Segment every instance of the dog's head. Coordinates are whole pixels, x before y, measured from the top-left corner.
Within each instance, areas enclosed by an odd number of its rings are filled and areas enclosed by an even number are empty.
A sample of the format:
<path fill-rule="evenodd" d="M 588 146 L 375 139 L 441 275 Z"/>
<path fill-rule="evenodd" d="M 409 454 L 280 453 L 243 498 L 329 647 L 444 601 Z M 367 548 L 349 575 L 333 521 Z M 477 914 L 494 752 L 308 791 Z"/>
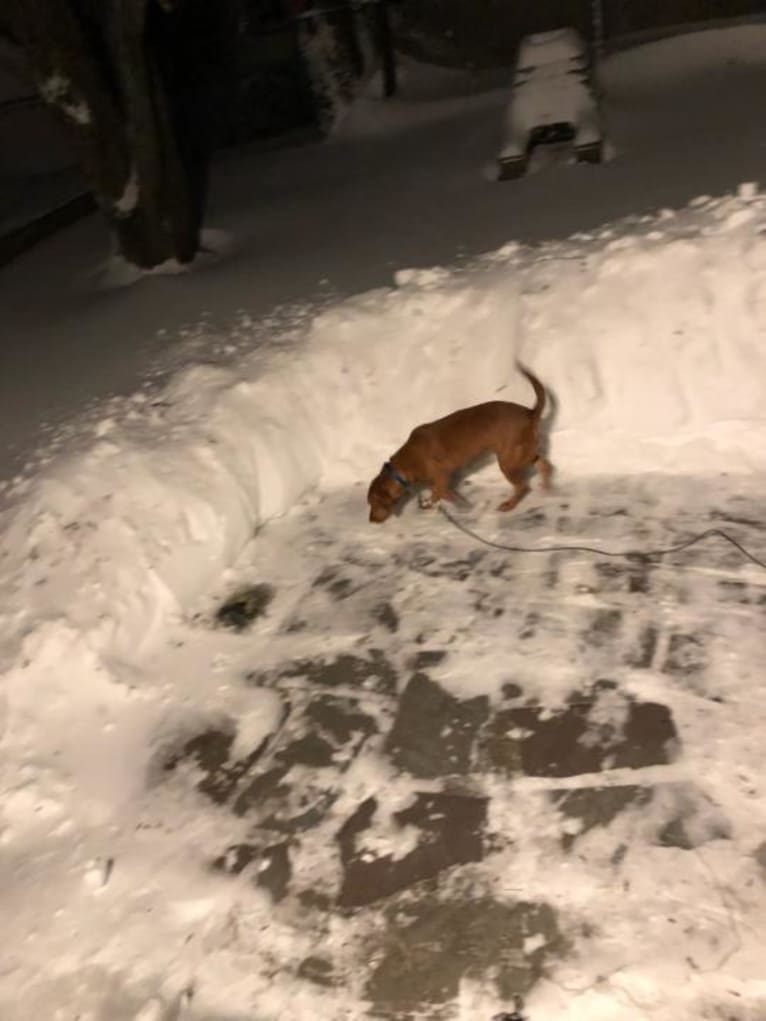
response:
<path fill-rule="evenodd" d="M 395 509 L 397 504 L 405 492 L 405 488 L 383 469 L 370 485 L 367 498 L 370 508 L 369 521 L 375 523 L 382 523 L 388 519 Z"/>

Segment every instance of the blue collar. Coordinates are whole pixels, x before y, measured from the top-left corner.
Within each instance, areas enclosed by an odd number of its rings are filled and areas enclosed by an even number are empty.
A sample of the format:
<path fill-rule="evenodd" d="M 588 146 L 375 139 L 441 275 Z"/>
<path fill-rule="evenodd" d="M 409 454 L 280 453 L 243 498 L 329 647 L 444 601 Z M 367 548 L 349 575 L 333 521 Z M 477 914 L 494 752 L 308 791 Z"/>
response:
<path fill-rule="evenodd" d="M 396 470 L 390 461 L 386 461 L 383 466 L 383 471 L 387 473 L 396 483 L 406 490 L 410 488 L 410 483 L 405 480 Z"/>

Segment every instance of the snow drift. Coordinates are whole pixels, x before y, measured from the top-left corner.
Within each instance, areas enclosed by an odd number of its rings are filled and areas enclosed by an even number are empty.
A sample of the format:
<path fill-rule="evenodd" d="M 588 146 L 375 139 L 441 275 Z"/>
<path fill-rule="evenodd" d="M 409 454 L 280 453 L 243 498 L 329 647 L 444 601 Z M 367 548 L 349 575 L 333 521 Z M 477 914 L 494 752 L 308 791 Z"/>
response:
<path fill-rule="evenodd" d="M 395 286 L 340 302 L 273 340 L 273 347 L 237 351 L 236 358 L 186 368 L 155 400 L 142 393 L 99 423 L 86 449 L 57 461 L 27 487 L 1 542 L 6 664 L 25 640 L 28 653 L 50 622 L 66 623 L 100 657 L 132 662 L 150 648 L 168 617 L 191 608 L 262 523 L 284 513 L 312 486 L 335 487 L 368 480 L 414 425 L 471 403 L 498 397 L 529 402 L 532 394 L 512 366 L 519 355 L 554 392 L 557 410 L 552 426 L 552 457 L 561 474 L 660 471 L 688 474 L 762 471 L 766 466 L 766 241 L 766 199 L 745 185 L 736 197 L 696 200 L 681 214 L 668 211 L 530 250 L 511 243 L 464 268 L 398 272 Z"/>

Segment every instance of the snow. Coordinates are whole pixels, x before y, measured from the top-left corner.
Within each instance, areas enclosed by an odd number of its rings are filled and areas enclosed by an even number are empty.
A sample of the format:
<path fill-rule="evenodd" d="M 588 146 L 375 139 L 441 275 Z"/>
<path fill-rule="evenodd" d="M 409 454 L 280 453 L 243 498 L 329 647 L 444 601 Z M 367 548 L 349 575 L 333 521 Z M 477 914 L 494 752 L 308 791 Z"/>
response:
<path fill-rule="evenodd" d="M 128 216 L 136 209 L 139 196 L 139 188 L 137 171 L 135 165 L 132 165 L 122 193 L 114 205 L 115 212 L 120 216 Z"/>
<path fill-rule="evenodd" d="M 200 250 L 193 263 L 181 263 L 175 259 L 169 259 L 149 269 L 143 269 L 130 263 L 119 254 L 113 254 L 100 266 L 95 275 L 103 292 L 129 287 L 149 277 L 175 276 L 195 272 L 214 265 L 227 257 L 232 248 L 232 239 L 227 232 L 215 229 L 206 228 L 201 231 Z M 127 202 L 137 200 L 137 185 L 134 181 L 135 191 L 127 196 Z M 127 215 L 131 209 L 127 204 L 123 211 Z M 133 185 L 129 182 L 127 186 L 129 190 Z M 126 195 L 123 195 L 120 201 L 126 200 Z"/>
<path fill-rule="evenodd" d="M 527 36 L 521 43 L 517 59 L 517 69 L 525 76 L 530 72 L 539 70 L 543 73 L 551 69 L 556 76 L 568 67 L 579 70 L 587 59 L 582 40 L 572 28 L 564 28 L 554 31 Z"/>
<path fill-rule="evenodd" d="M 0 975 L 0 1011 L 4 1018 L 91 1016 L 103 1021 L 197 1018 L 367 1017 L 361 970 L 368 944 L 384 933 L 383 913 L 334 916 L 319 933 L 295 905 L 277 911 L 264 889 L 209 868 L 223 847 L 249 840 L 249 818 L 199 799 L 202 766 L 187 759 L 171 772 L 167 761 L 207 727 L 229 739 L 239 761 L 281 727 L 282 690 L 242 680 L 291 659 L 359 650 L 359 612 L 374 610 L 384 589 L 403 624 L 396 645 L 419 633 L 437 646 L 464 645 L 466 653 L 434 673 L 446 692 L 464 699 L 479 693 L 500 704 L 509 645 L 501 617 L 471 634 L 464 587 L 445 588 L 438 608 L 395 560 L 399 543 L 410 542 L 407 571 L 427 546 L 461 544 L 444 523 L 411 510 L 379 532 L 365 524 L 364 486 L 413 425 L 495 396 L 528 403 L 531 396 L 513 366 L 519 356 L 556 395 L 550 445 L 567 495 L 643 473 L 683 494 L 656 513 L 669 526 L 715 486 L 756 503 L 766 462 L 766 199 L 751 178 L 731 181 L 727 194 L 579 230 L 575 236 L 534 245 L 511 242 L 457 266 L 399 267 L 392 284 L 259 320 L 202 324 L 185 338 L 192 360 L 156 384 L 100 405 L 39 469 L 11 482 L 0 548 L 1 788 L 0 860 L 6 924 L 15 934 Z M 717 577 L 756 589 L 764 583 L 756 569 L 721 564 L 693 575 L 699 602 L 675 599 L 673 571 L 658 571 L 667 593 L 657 612 L 673 620 L 699 615 L 713 642 L 711 674 L 673 688 L 660 673 L 629 672 L 624 691 L 602 691 L 593 704 L 581 745 L 592 748 L 602 730 L 624 731 L 631 697 L 664 701 L 679 718 L 687 758 L 645 772 L 660 792 L 637 824 L 635 811 L 613 822 L 609 837 L 683 818 L 693 851 L 647 843 L 629 866 L 630 890 L 616 898 L 604 831 L 583 832 L 544 800 L 545 792 L 578 790 L 594 776 L 481 779 L 493 829 L 511 843 L 497 853 L 490 884 L 497 898 L 549 898 L 573 927 L 589 913 L 600 925 L 531 992 L 529 1018 L 692 1020 L 736 993 L 755 1019 L 766 998 L 761 966 L 764 895 L 750 851 L 766 834 L 758 801 L 762 711 L 757 682 L 763 651 L 744 609 L 712 620 Z M 440 785 L 396 771 L 374 741 L 350 761 L 315 767 L 291 763 L 285 775 L 309 800 L 338 787 L 329 815 L 291 851 L 293 881 L 318 890 L 336 890 L 341 866 L 326 853 L 343 821 L 367 797 L 379 799 L 370 828 L 354 839 L 362 860 L 400 862 L 417 848 L 420 829 L 396 817 Z M 582 665 L 565 632 L 567 615 L 594 607 L 588 560 L 563 568 L 570 592 L 550 648 L 513 661 L 540 706 L 551 714 L 563 706 Z M 265 619 L 245 638 L 209 625 L 216 602 L 254 576 L 274 583 L 276 594 Z M 499 1004 L 487 983 L 467 975 L 456 1000 L 460 1018 L 491 1017 Z M 344 965 L 344 983 L 327 989 L 295 978 L 299 962 L 322 951 Z M 722 32 L 715 47 L 699 36 L 646 48 L 663 71 L 669 46 L 693 54 L 700 67 L 721 52 Z M 316 583 L 325 568 L 350 564 L 353 605 L 333 602 Z M 514 529 L 485 512 L 499 483 L 490 467 L 476 481 L 478 529 Z M 390 710 L 374 684 L 353 693 L 382 733 Z M 593 526 L 619 546 L 619 510 Z M 546 937 L 536 932 L 523 938 L 524 955 L 542 952 Z M 606 770 L 608 786 L 635 782 L 629 768 Z M 579 836 L 580 858 L 562 854 L 560 835 Z M 218 261 L 200 272 L 197 286 L 232 267 Z M 293 703 L 305 696 L 304 677 L 292 674 Z M 281 626 L 302 613 L 314 630 Z M 630 52 L 619 59 L 642 73 L 646 65 Z M 749 31 L 737 36 L 749 61 Z M 270 869 L 263 850 L 255 871 Z"/>
<path fill-rule="evenodd" d="M 7 382 L 6 417 L 0 460 L 3 477 L 11 477 L 24 468 L 31 438 L 50 439 L 94 401 L 117 394 L 129 396 L 147 382 L 196 357 L 208 357 L 207 349 L 176 344 L 179 335 L 196 337 L 201 318 L 224 333 L 237 328 L 240 310 L 269 334 L 265 321 L 292 317 L 296 306 L 315 302 L 389 285 L 396 268 L 452 264 L 515 240 L 531 244 L 597 229 L 607 221 L 685 205 L 694 195 L 721 195 L 762 176 L 762 129 L 752 115 L 752 96 L 766 87 L 766 64 L 739 62 L 737 52 L 764 52 L 765 25 L 753 25 L 734 33 L 717 31 L 715 48 L 707 45 L 710 74 L 644 80 L 633 60 L 636 90 L 620 69 L 627 52 L 605 63 L 608 133 L 618 155 L 605 167 L 550 166 L 506 187 L 487 180 L 484 168 L 494 166 L 508 90 L 508 78 L 404 67 L 402 96 L 388 103 L 370 95 L 352 106 L 337 137 L 329 144 L 221 158 L 212 171 L 210 222 L 236 239 L 232 250 L 199 273 L 157 276 L 135 288 L 99 291 L 110 243 L 97 215 L 52 238 L 3 270 L 0 286 L 5 325 L 24 338 L 24 345 L 0 345 L 0 371 Z M 684 60 L 692 60 L 696 38 L 676 41 Z M 496 86 L 493 92 L 477 92 L 482 83 Z"/>
<path fill-rule="evenodd" d="M 504 142 L 498 158 L 503 159 L 521 156 L 526 153 L 530 133 L 534 128 L 559 122 L 571 124 L 576 131 L 575 145 L 588 144 L 601 140 L 599 115 L 588 78 L 587 59 L 584 55 L 582 42 L 572 29 L 561 30 L 528 37 L 520 44 L 513 84 L 505 119 L 506 123 Z"/>
<path fill-rule="evenodd" d="M 326 19 L 320 15 L 305 20 L 300 30 L 301 44 L 312 85 L 323 107 L 322 114 L 328 128 L 333 126 L 341 121 L 349 106 L 351 81 L 349 75 L 335 51 L 337 40 Z"/>
<path fill-rule="evenodd" d="M 679 80 L 708 75 L 715 69 L 714 74 L 719 78 L 724 72 L 720 63 L 722 55 L 724 61 L 744 69 L 756 69 L 763 63 L 759 45 L 763 37 L 763 25 L 719 27 L 714 31 L 702 31 L 679 37 L 662 40 L 627 50 L 604 66 L 610 89 L 624 84 L 633 91 L 655 87 L 659 79 L 665 86 Z"/>
<path fill-rule="evenodd" d="M 72 120 L 80 126 L 88 126 L 91 122 L 91 114 L 87 103 L 82 99 L 75 99 L 72 84 L 66 77 L 58 73 L 54 73 L 39 84 L 40 92 L 46 101 L 57 106 Z"/>
<path fill-rule="evenodd" d="M 513 89 L 506 117 L 506 129 L 504 143 L 499 155 L 500 159 L 523 155 L 526 151 L 530 132 L 537 127 L 561 122 L 573 125 L 577 131 L 576 140 L 578 145 L 595 143 L 600 140 L 601 134 L 593 96 L 586 82 L 579 77 L 567 77 L 566 71 L 559 76 L 547 76 L 539 80 L 533 77 Z"/>
<path fill-rule="evenodd" d="M 766 466 L 766 418 L 763 414 L 764 331 L 766 327 L 766 199 L 730 196 L 680 214 L 607 229 L 592 239 L 550 244 L 531 252 L 506 248 L 462 269 L 400 273 L 398 287 L 364 294 L 320 310 L 309 324 L 280 337 L 273 352 L 242 352 L 218 365 L 195 365 L 181 371 L 149 405 L 131 400 L 96 426 L 97 440 L 83 450 L 55 462 L 28 490 L 6 533 L 2 603 L 13 610 L 14 630 L 29 642 L 39 620 L 64 619 L 104 655 L 127 659 L 152 648 L 167 619 L 185 611 L 233 560 L 255 529 L 287 511 L 316 484 L 337 488 L 371 477 L 414 425 L 489 398 L 529 401 L 527 386 L 513 370 L 516 356 L 530 364 L 555 395 L 558 407 L 551 440 L 568 473 L 625 473 L 650 469 L 675 473 L 762 472 Z"/>

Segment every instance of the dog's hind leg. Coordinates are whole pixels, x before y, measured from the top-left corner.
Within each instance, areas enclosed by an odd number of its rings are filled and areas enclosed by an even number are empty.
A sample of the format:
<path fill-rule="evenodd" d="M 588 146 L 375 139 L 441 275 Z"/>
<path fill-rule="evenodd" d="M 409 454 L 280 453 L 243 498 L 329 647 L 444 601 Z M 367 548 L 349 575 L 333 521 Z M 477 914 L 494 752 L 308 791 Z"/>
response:
<path fill-rule="evenodd" d="M 505 476 L 514 488 L 514 492 L 512 496 L 499 505 L 498 510 L 503 511 L 509 511 L 515 508 L 527 494 L 530 490 L 526 475 L 526 470 L 515 466 L 511 468 L 507 467 L 498 459 L 499 466 Z"/>
<path fill-rule="evenodd" d="M 552 488 L 552 478 L 554 470 L 552 464 L 542 454 L 538 454 L 536 459 L 534 465 L 540 476 L 541 482 L 541 490 L 546 493 L 550 492 Z"/>

